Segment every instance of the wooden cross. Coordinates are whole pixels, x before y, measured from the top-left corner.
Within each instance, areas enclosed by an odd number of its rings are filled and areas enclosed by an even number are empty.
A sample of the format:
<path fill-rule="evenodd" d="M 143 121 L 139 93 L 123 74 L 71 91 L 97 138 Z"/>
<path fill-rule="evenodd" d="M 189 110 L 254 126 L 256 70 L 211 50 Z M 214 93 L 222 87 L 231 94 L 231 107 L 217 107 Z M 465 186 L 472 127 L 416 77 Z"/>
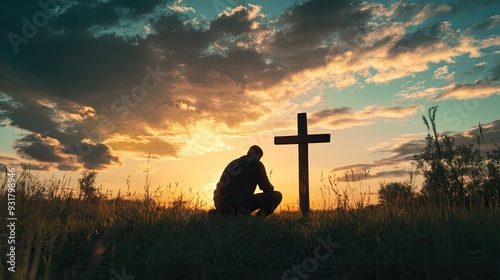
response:
<path fill-rule="evenodd" d="M 306 113 L 298 113 L 297 117 L 298 135 L 292 136 L 276 136 L 274 140 L 274 145 L 293 144 L 298 144 L 299 175 L 299 198 L 300 208 L 304 216 L 306 217 L 310 209 L 309 200 L 309 183 L 308 160 L 308 143 L 315 143 L 330 142 L 330 134 L 308 134 L 307 129 L 307 117 Z"/>

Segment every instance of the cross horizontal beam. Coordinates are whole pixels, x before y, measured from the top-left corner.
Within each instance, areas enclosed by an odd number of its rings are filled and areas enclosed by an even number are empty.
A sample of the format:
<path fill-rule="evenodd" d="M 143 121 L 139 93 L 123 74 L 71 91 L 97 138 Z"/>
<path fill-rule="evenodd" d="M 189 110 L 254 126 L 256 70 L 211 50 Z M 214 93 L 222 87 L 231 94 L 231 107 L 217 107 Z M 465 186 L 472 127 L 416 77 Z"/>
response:
<path fill-rule="evenodd" d="M 277 145 L 293 144 L 314 143 L 321 143 L 330 142 L 330 134 L 309 134 L 307 135 L 283 136 L 276 136 L 274 140 L 274 144 Z"/>

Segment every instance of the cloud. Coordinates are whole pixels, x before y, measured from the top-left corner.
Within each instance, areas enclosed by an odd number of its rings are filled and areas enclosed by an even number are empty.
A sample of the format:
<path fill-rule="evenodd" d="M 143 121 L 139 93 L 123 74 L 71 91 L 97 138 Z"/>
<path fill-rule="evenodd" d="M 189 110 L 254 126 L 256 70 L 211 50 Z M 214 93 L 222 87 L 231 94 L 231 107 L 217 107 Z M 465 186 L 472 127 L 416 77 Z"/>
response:
<path fill-rule="evenodd" d="M 31 158 L 41 162 L 61 162 L 66 160 L 67 156 L 62 152 L 60 142 L 56 139 L 49 137 L 43 137 L 39 134 L 35 135 L 27 135 L 20 139 L 15 142 L 14 147 L 19 154 L 28 158 Z"/>
<path fill-rule="evenodd" d="M 333 129 L 340 129 L 355 126 L 360 126 L 372 124 L 375 119 L 400 119 L 409 117 L 414 115 L 423 109 L 420 105 L 411 105 L 409 106 L 398 106 L 390 107 L 368 106 L 360 110 L 354 110 L 348 107 L 332 108 L 313 113 L 309 118 L 309 122 L 312 124 L 321 124 Z"/>
<path fill-rule="evenodd" d="M 20 157 L 27 160 L 35 160 L 31 164 L 36 167 L 38 162 L 40 164 L 38 169 L 47 170 L 54 168 L 62 170 L 70 170 L 74 171 L 79 169 L 81 163 L 84 168 L 98 169 L 105 169 L 110 166 L 120 164 L 120 160 L 118 156 L 114 155 L 111 149 L 107 146 L 103 144 L 96 144 L 89 140 L 84 140 L 79 142 L 74 145 L 64 146 L 56 139 L 49 136 L 45 136 L 38 134 L 28 134 L 14 142 L 14 148 Z"/>
<path fill-rule="evenodd" d="M 58 168 L 62 170 L 75 170 L 79 168 L 76 165 L 76 156 L 67 155 L 64 151 L 64 148 L 58 140 L 51 137 L 45 136 L 38 134 L 29 134 L 15 141 L 13 147 L 18 155 L 25 160 L 33 160 L 33 166 L 39 170 L 50 170 L 54 168 Z"/>
<path fill-rule="evenodd" d="M 500 15 L 493 15 L 486 21 L 485 22 L 472 24 L 472 25 L 468 27 L 468 30 L 477 31 L 483 31 L 491 29 L 495 27 L 500 24 Z"/>
<path fill-rule="evenodd" d="M 475 64 L 472 71 L 465 71 L 464 73 L 468 75 L 476 75 L 480 73 L 485 70 L 489 62 L 480 62 Z"/>
<path fill-rule="evenodd" d="M 452 84 L 444 87 L 438 88 L 434 87 L 428 88 L 424 90 L 410 93 L 406 93 L 398 94 L 405 99 L 412 100 L 425 98 L 431 100 L 437 100 L 454 99 L 461 100 L 477 98 L 485 98 L 493 95 L 500 94 L 500 86 L 493 84 L 487 80 L 478 80 L 471 84 Z"/>
<path fill-rule="evenodd" d="M 301 107 L 305 108 L 309 108 L 319 104 L 322 103 L 324 96 L 324 94 L 320 94 L 315 96 L 309 100 L 305 102 L 301 103 Z"/>
<path fill-rule="evenodd" d="M 46 22 L 27 35 L 22 17 L 31 21 L 36 13 L 44 9 L 35 1 L 15 1 L 9 4 L 9 9 L 0 9 L 4 24 L 0 25 L 0 34 L 15 34 L 25 39 L 13 43 L 6 35 L 0 47 L 0 123 L 18 128 L 25 134 L 14 143 L 19 155 L 46 168 L 73 169 L 80 167 L 105 168 L 119 164 L 124 155 L 141 158 L 150 153 L 157 158 L 173 159 L 188 155 L 197 155 L 227 149 L 223 139 L 247 135 L 254 132 L 287 127 L 286 121 L 300 105 L 293 102 L 295 97 L 328 87 L 341 89 L 368 83 L 385 83 L 427 70 L 430 63 L 446 62 L 451 65 L 456 57 L 468 54 L 480 58 L 482 49 L 497 45 L 497 38 L 480 41 L 452 28 L 448 22 L 434 19 L 457 12 L 458 6 L 398 2 L 388 8 L 381 4 L 346 1 L 311 0 L 291 6 L 275 18 L 264 15 L 260 6 L 241 3 L 225 10 L 211 20 L 201 18 L 180 0 L 165 3 L 159 0 L 134 1 L 116 0 L 93 2 L 77 0 L 50 6 Z M 420 110 L 418 106 L 372 107 L 357 110 L 345 107 L 324 110 L 312 115 L 312 121 L 333 128 L 367 125 L 377 119 L 383 121 L 411 116 Z M 306 108 L 322 104 L 323 96 L 317 95 L 301 106 Z M 437 89 L 435 95 L 444 98 L 454 97 L 453 93 L 442 94 L 448 89 Z M 87 154 L 68 151 L 90 146 L 93 150 Z M 491 80 L 498 80 L 498 69 L 492 67 Z M 480 96 L 493 92 L 496 85 L 490 84 L 488 93 L 484 88 Z M 416 21 L 430 25 L 415 27 Z M 411 24 L 404 18 L 415 18 Z"/>
<path fill-rule="evenodd" d="M 496 95 L 500 94 L 500 85 L 494 84 L 487 80 L 478 80 L 471 84 L 453 84 L 447 87 L 438 94 L 431 98 L 433 100 L 454 99 L 461 100 L 475 98 L 484 98 L 492 95 Z"/>
<path fill-rule="evenodd" d="M 412 176 L 418 175 L 419 171 L 414 169 L 410 163 L 412 158 L 412 154 L 407 156 L 396 156 L 379 161 L 376 161 L 372 163 L 364 163 L 342 166 L 334 168 L 329 173 L 344 175 L 339 177 L 339 181 L 371 179 L 381 179 L 404 178 L 408 179 Z"/>
<path fill-rule="evenodd" d="M 447 65 L 444 66 L 439 68 L 437 68 L 434 72 L 434 77 L 437 79 L 444 79 L 448 81 L 453 81 L 454 79 L 455 72 L 449 73 L 449 70 Z"/>
<path fill-rule="evenodd" d="M 432 18 L 446 15 L 457 11 L 458 7 L 451 4 L 447 4 L 437 5 L 433 3 L 408 3 L 401 1 L 394 4 L 395 8 L 394 15 L 397 17 L 402 17 L 406 25 L 410 26 L 419 25 Z"/>
<path fill-rule="evenodd" d="M 427 49 L 428 47 L 436 45 L 436 43 L 441 42 L 440 34 L 448 28 L 448 24 L 445 22 L 441 22 L 431 26 L 420 29 L 412 33 L 407 34 L 396 42 L 389 50 L 389 54 L 392 56 L 398 56 L 409 52 L 413 52 L 419 49 Z"/>
<path fill-rule="evenodd" d="M 467 145 L 470 143 L 477 144 L 479 141 L 483 144 L 482 148 L 488 149 L 490 150 L 499 148 L 500 142 L 500 119 L 498 119 L 488 123 L 482 124 L 481 123 L 482 129 L 480 132 L 479 126 L 475 126 L 468 130 L 463 132 L 459 132 L 449 133 L 449 135 L 454 137 L 456 145 Z M 480 135 L 482 131 L 482 136 Z M 477 139 L 482 138 L 479 140 Z"/>
<path fill-rule="evenodd" d="M 226 33 L 235 36 L 250 32 L 258 27 L 260 23 L 256 19 L 264 16 L 260 13 L 261 7 L 256 5 L 249 4 L 246 6 L 240 6 L 230 9 L 228 9 L 219 15 L 219 17 L 212 22 L 210 26 L 211 28 L 210 30 L 217 33 Z"/>
<path fill-rule="evenodd" d="M 130 152 L 136 154 L 143 154 L 143 156 L 149 154 L 153 154 L 154 157 L 162 158 L 163 157 L 176 157 L 179 151 L 179 147 L 178 146 L 165 141 L 155 137 L 141 136 L 134 138 L 123 136 L 118 136 L 115 138 L 111 137 L 106 140 L 105 143 L 110 146 L 114 147 L 114 149 L 126 152 Z"/>
<path fill-rule="evenodd" d="M 194 8 L 190 7 L 185 7 L 187 6 L 179 5 L 184 1 L 182 0 L 177 0 L 175 3 L 175 4 L 168 6 L 168 8 L 174 11 L 182 13 L 190 12 L 194 13 L 196 12 Z"/>
<path fill-rule="evenodd" d="M 20 159 L 10 156 L 12 155 L 0 154 L 0 169 L 2 165 L 3 166 L 6 167 L 11 166 L 20 165 Z M 3 172 L 3 170 L 0 170 L 0 172 Z"/>
<path fill-rule="evenodd" d="M 485 62 L 481 62 L 474 65 L 475 70 L 476 69 L 482 69 L 489 63 Z"/>
<path fill-rule="evenodd" d="M 340 68 L 347 69 L 356 69 L 358 73 L 363 70 L 365 79 L 364 81 L 368 83 L 387 83 L 396 79 L 411 76 L 428 70 L 431 63 L 440 63 L 445 62 L 449 64 L 455 63 L 455 58 L 464 55 L 468 55 L 472 57 L 478 57 L 482 55 L 480 50 L 485 46 L 481 43 L 474 40 L 470 37 L 464 36 L 459 32 L 452 29 L 449 22 L 444 21 L 428 26 L 419 28 L 411 33 L 403 27 L 400 23 L 390 23 L 378 24 L 379 29 L 368 33 L 367 36 L 374 42 L 365 48 L 361 48 L 351 55 L 355 59 L 349 60 L 350 63 Z"/>
<path fill-rule="evenodd" d="M 367 21 L 370 17 L 370 11 L 362 9 L 360 2 L 346 1 L 347 0 L 337 1 L 314 0 L 305 2 L 299 5 L 295 5 L 285 11 L 278 20 L 280 27 L 275 34 L 275 37 L 272 44 L 272 48 L 281 53 L 286 54 L 300 53 L 316 49 L 321 45 L 334 43 L 339 46 L 356 44 L 362 38 L 365 31 Z"/>
<path fill-rule="evenodd" d="M 500 60 L 497 60 L 494 66 L 491 70 L 490 68 L 491 80 L 495 82 L 496 82 L 500 81 Z"/>
<path fill-rule="evenodd" d="M 105 169 L 113 165 L 119 165 L 121 164 L 119 156 L 115 155 L 110 147 L 104 144 L 98 143 L 94 143 L 91 141 L 85 139 L 73 145 L 71 145 L 63 149 L 65 153 L 76 156 L 79 163 L 82 163 L 84 168 L 94 169 L 96 170 Z"/>
<path fill-rule="evenodd" d="M 397 95 L 400 96 L 404 99 L 412 100 L 425 98 L 431 100 L 440 100 L 453 99 L 462 100 L 476 98 L 485 98 L 494 95 L 500 94 L 500 84 L 497 83 L 500 79 L 500 61 L 496 61 L 495 65 L 489 70 L 490 77 L 475 80 L 473 83 L 465 83 L 461 84 L 453 83 L 449 85 L 441 87 L 429 87 L 423 90 L 419 87 L 402 92 Z M 447 72 L 447 68 L 442 67 L 435 71 L 435 76 L 440 77 L 448 77 Z M 486 67 L 487 63 L 479 63 L 474 66 L 475 71 L 480 71 Z"/>
<path fill-rule="evenodd" d="M 403 135 L 369 149 L 370 152 L 384 154 L 389 153 L 389 156 L 383 157 L 370 163 L 360 163 L 335 167 L 329 172 L 338 173 L 353 172 L 355 178 L 364 178 L 365 170 L 370 170 L 369 178 L 384 178 L 409 177 L 410 171 L 415 172 L 416 170 L 412 169 L 411 162 L 413 155 L 421 153 L 425 145 L 425 134 L 418 134 L 414 135 Z M 482 125 L 482 133 L 485 141 L 481 140 L 482 146 L 480 148 L 488 150 L 497 149 L 500 142 L 500 118 L 491 122 Z M 444 132 L 444 134 L 454 137 L 455 142 L 455 146 L 477 144 L 477 140 L 480 135 L 479 126 L 475 126 L 467 131 L 459 132 Z"/>
<path fill-rule="evenodd" d="M 375 161 L 372 163 L 367 163 L 355 164 L 337 167 L 332 169 L 331 172 L 336 172 L 350 170 L 352 169 L 355 172 L 359 172 L 363 170 L 369 170 L 382 167 L 392 166 L 404 163 L 409 163 L 413 155 L 411 154 L 402 154 L 398 153 L 390 157 Z"/>

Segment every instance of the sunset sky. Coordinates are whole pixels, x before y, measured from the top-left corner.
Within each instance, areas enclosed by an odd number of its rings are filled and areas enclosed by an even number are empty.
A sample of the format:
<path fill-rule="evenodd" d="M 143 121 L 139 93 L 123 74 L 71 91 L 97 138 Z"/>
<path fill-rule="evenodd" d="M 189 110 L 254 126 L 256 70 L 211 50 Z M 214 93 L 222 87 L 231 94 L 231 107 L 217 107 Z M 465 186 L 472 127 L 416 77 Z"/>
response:
<path fill-rule="evenodd" d="M 45 0 L 33 1 L 5 0 L 0 5 L 0 163 L 21 170 L 21 164 L 29 164 L 32 171 L 42 177 L 72 177 L 74 185 L 84 167 L 99 170 L 98 181 L 106 189 L 126 191 L 126 180 L 130 175 L 132 191 L 142 192 L 148 170 L 152 191 L 177 182 L 185 193 L 190 189 L 211 206 L 215 185 L 227 163 L 245 153 L 252 144 L 260 145 L 264 151 L 263 162 L 275 188 L 284 193 L 283 206 L 296 205 L 298 200 L 297 145 L 274 146 L 274 136 L 295 135 L 297 113 L 308 112 L 309 133 L 331 133 L 331 143 L 310 144 L 309 149 L 311 199 L 314 207 L 323 206 L 319 188 L 321 175 L 343 177 L 347 169 L 360 176 L 365 168 L 370 171 L 366 184 L 374 193 L 381 182 L 408 180 L 412 154 L 420 152 L 427 130 L 421 118 L 431 106 L 439 106 L 436 119 L 439 131 L 453 134 L 459 143 L 474 143 L 480 121 L 485 139 L 500 144 L 500 1 L 318 1 L 218 1 Z"/>

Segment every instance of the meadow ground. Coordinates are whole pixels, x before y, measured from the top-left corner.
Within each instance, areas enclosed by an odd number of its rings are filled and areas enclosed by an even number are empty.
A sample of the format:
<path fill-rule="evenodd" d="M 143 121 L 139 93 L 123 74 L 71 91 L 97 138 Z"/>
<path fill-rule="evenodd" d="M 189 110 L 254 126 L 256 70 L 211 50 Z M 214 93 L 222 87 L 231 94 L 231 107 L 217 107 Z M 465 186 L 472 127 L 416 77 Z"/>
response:
<path fill-rule="evenodd" d="M 311 212 L 307 220 L 298 212 L 281 212 L 270 216 L 265 220 L 254 217 L 221 217 L 208 215 L 206 211 L 183 207 L 165 208 L 146 203 L 142 200 L 108 199 L 41 198 L 18 195 L 16 199 L 16 252 L 15 273 L 9 272 L 7 235 L 2 225 L 0 255 L 0 279 L 397 279 L 500 279 L 500 212 L 497 207 L 483 208 L 452 208 L 444 206 L 368 207 L 361 209 L 338 208 L 334 210 Z M 6 223 L 6 193 L 0 196 L 2 222 Z"/>

